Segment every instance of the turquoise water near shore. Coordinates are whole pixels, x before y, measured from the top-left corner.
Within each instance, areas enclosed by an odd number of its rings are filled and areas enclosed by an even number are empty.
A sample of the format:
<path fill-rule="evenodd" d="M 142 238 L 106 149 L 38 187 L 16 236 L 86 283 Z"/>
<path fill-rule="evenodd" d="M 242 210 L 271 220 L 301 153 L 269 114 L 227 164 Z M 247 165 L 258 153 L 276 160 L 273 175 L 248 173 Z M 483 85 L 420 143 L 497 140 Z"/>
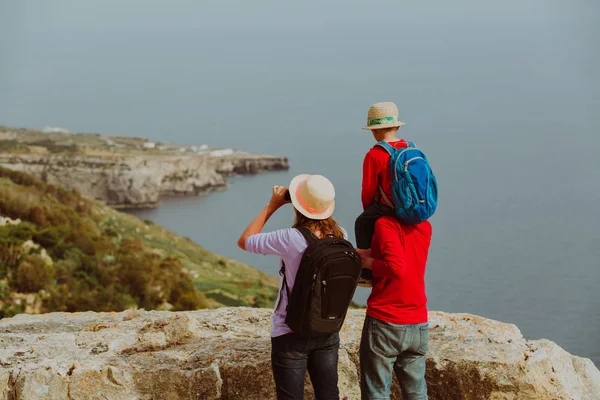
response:
<path fill-rule="evenodd" d="M 0 3 L 0 123 L 26 127 L 59 126 L 72 130 L 138 136 L 184 144 L 201 144 L 289 156 L 291 171 L 234 179 L 229 190 L 198 198 L 164 199 L 158 209 L 136 212 L 213 250 L 275 274 L 277 261 L 241 252 L 234 244 L 241 230 L 268 199 L 271 185 L 286 184 L 297 173 L 320 173 L 329 177 L 337 187 L 337 218 L 349 232 L 360 209 L 360 176 L 362 157 L 374 141 L 368 132 L 361 131 L 369 105 L 378 101 L 395 101 L 406 124 L 400 132 L 427 151 L 440 182 L 440 208 L 432 220 L 434 234 L 427 275 L 429 308 L 455 312 L 469 312 L 517 324 L 527 337 L 552 339 L 573 353 L 591 358 L 600 365 L 600 211 L 600 135 L 600 4 L 589 1 L 512 0 L 494 4 L 471 1 L 444 2 L 348 1 L 284 3 L 261 0 L 246 4 L 223 1 L 57 1 L 43 3 L 26 0 Z M 283 208 L 268 225 L 269 230 L 290 225 L 292 212 Z M 361 288 L 356 298 L 363 302 L 369 292 Z"/>

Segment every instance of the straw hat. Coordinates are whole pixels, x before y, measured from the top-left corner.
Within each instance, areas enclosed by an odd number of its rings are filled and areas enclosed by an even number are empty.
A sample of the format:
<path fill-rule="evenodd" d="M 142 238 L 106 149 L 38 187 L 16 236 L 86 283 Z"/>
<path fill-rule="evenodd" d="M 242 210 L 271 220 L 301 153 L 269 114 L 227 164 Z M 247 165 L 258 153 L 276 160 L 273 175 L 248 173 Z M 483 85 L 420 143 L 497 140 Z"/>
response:
<path fill-rule="evenodd" d="M 318 175 L 301 174 L 293 178 L 289 186 L 290 197 L 293 205 L 299 212 L 310 219 L 321 220 L 329 218 L 332 214 L 334 210 L 335 204 L 334 200 L 335 192 L 333 184 L 324 176 Z"/>
<path fill-rule="evenodd" d="M 392 102 L 380 102 L 371 106 L 368 112 L 368 117 L 367 126 L 361 129 L 368 130 L 381 129 L 385 128 L 398 127 L 405 124 L 399 120 L 399 114 L 397 106 Z"/>

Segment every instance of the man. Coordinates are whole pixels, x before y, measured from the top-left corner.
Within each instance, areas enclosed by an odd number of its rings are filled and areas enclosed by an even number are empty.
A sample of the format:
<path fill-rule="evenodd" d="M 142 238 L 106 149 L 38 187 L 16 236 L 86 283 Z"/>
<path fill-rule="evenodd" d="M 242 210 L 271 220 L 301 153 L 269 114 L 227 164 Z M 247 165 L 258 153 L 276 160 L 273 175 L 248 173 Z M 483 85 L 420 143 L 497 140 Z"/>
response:
<path fill-rule="evenodd" d="M 428 221 L 413 225 L 403 224 L 390 216 L 383 216 L 376 221 L 371 250 L 359 250 L 365 268 L 371 269 L 373 278 L 373 288 L 367 302 L 367 314 L 363 329 L 360 347 L 361 391 L 363 400 L 389 399 L 392 379 L 392 370 L 394 370 L 399 381 L 403 400 L 416 400 L 427 399 L 427 387 L 425 379 L 425 358 L 428 347 L 428 318 L 424 277 L 431 237 L 432 229 Z"/>

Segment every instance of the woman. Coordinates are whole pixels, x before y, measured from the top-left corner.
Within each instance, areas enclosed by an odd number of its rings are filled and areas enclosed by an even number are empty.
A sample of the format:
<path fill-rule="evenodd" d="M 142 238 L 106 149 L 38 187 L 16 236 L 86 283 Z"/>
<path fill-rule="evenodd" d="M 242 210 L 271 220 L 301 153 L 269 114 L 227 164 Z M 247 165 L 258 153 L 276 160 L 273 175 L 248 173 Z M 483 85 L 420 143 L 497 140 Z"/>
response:
<path fill-rule="evenodd" d="M 307 227 L 318 237 L 332 236 L 346 239 L 346 233 L 331 216 L 334 210 L 334 187 L 328 179 L 322 176 L 304 174 L 295 177 L 290 184 L 289 189 L 279 186 L 274 187 L 270 201 L 248 226 L 238 240 L 238 246 L 244 250 L 263 255 L 278 255 L 285 266 L 284 273 L 291 294 L 300 262 L 308 243 L 296 227 Z M 339 337 L 338 333 L 306 339 L 294 334 L 286 324 L 287 291 L 282 288 L 283 276 L 280 280 L 280 289 L 273 316 L 273 324 L 271 332 L 272 352 L 271 351 L 272 366 L 278 399 L 303 399 L 305 374 L 308 369 L 317 400 L 339 399 L 337 365 L 338 359 Z M 274 212 L 291 201 L 295 211 L 295 220 L 293 227 L 272 232 L 261 233 L 265 224 Z"/>

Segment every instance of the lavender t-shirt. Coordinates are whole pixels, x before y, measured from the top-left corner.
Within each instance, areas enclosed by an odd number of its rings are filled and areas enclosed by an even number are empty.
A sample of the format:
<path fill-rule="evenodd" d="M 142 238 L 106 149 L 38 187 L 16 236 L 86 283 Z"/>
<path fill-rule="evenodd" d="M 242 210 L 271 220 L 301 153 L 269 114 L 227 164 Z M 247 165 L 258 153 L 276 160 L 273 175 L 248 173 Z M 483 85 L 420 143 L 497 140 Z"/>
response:
<path fill-rule="evenodd" d="M 283 261 L 285 264 L 285 275 L 288 286 L 291 293 L 302 256 L 307 247 L 307 242 L 301 233 L 296 228 L 288 228 L 272 232 L 256 234 L 251 236 L 246 240 L 245 245 L 246 250 L 250 252 L 265 255 L 276 255 L 280 256 L 280 267 Z M 286 309 L 288 302 L 286 290 L 282 289 L 283 281 L 283 277 L 280 277 L 279 290 L 279 295 L 276 302 L 272 320 L 273 324 L 270 336 L 275 337 L 287 334 L 292 332 L 289 327 L 285 324 L 286 313 Z M 343 230 L 346 239 L 348 234 Z"/>

